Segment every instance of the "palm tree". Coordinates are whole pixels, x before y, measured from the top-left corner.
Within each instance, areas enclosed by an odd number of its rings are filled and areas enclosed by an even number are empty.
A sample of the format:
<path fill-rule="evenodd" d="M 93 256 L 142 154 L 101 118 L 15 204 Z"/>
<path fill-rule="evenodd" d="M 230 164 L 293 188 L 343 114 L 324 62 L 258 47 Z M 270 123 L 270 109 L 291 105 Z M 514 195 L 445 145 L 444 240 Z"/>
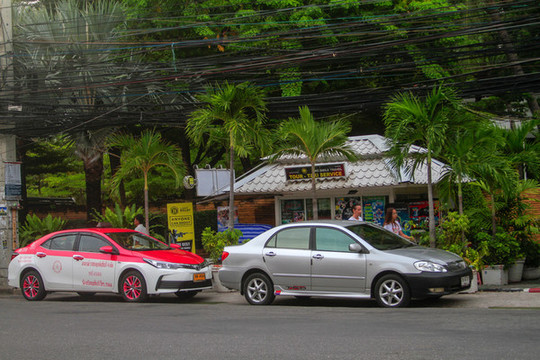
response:
<path fill-rule="evenodd" d="M 495 127 L 484 123 L 475 122 L 466 125 L 468 127 L 460 127 L 450 132 L 446 139 L 440 159 L 448 165 L 447 171 L 438 187 L 450 197 L 451 189 L 453 184 L 457 184 L 457 201 L 459 214 L 463 216 L 463 191 L 462 191 L 464 179 L 473 179 L 479 175 L 476 170 L 487 166 L 498 167 L 500 158 L 497 155 L 497 147 L 502 144 L 502 138 L 498 136 Z"/>
<path fill-rule="evenodd" d="M 279 125 L 276 135 L 280 142 L 279 148 L 270 158 L 271 162 L 276 160 L 283 155 L 305 156 L 309 161 L 311 168 L 313 219 L 318 220 L 318 214 L 316 190 L 316 185 L 315 164 L 324 158 L 328 158 L 338 156 L 345 157 L 351 162 L 359 160 L 357 156 L 347 143 L 348 138 L 347 135 L 350 131 L 351 127 L 349 123 L 341 120 L 326 122 L 319 122 L 315 120 L 308 107 L 299 107 L 300 118 L 290 118 Z"/>
<path fill-rule="evenodd" d="M 162 166 L 169 168 L 175 176 L 177 188 L 179 186 L 185 172 L 181 151 L 177 146 L 162 140 L 161 134 L 154 131 L 146 130 L 141 134 L 140 138 L 136 138 L 132 135 L 128 134 L 113 135 L 109 141 L 110 146 L 118 146 L 121 150 L 121 164 L 113 178 L 113 187 L 118 188 L 122 179 L 142 174 L 144 181 L 144 207 L 146 227 L 149 230 L 148 179 L 151 170 L 155 167 Z"/>
<path fill-rule="evenodd" d="M 458 101 L 453 89 L 443 89 L 442 85 L 434 88 L 423 101 L 418 97 L 409 92 L 396 94 L 385 106 L 384 119 L 386 130 L 386 136 L 389 140 L 389 153 L 392 162 L 396 169 L 400 169 L 403 165 L 407 171 L 414 176 L 417 167 L 423 164 L 427 164 L 427 178 L 429 213 L 429 226 L 430 246 L 435 247 L 435 223 L 432 176 L 432 160 L 441 153 L 448 131 L 455 119 L 455 109 Z M 410 149 L 414 145 L 426 147 L 426 152 L 418 152 L 410 153 Z"/>
<path fill-rule="evenodd" d="M 527 179 L 527 171 L 529 171 L 537 176 L 540 169 L 540 143 L 538 127 L 540 124 L 540 118 L 523 122 L 520 126 L 514 127 L 510 130 L 500 129 L 500 133 L 504 137 L 505 141 L 502 148 L 502 152 L 508 157 L 510 161 L 519 173 L 521 179 Z"/>
<path fill-rule="evenodd" d="M 21 7 L 15 14 L 15 47 L 17 54 L 17 80 L 21 86 L 37 91 L 52 87 L 60 91 L 50 92 L 50 103 L 58 105 L 61 110 L 58 118 L 78 116 L 89 119 L 96 115 L 96 109 L 101 105 L 118 101 L 119 97 L 110 97 L 112 92 L 121 93 L 126 90 L 92 86 L 97 82 L 114 78 L 114 64 L 109 51 L 92 51 L 90 43 L 99 42 L 101 49 L 110 45 L 105 45 L 117 36 L 117 28 L 123 24 L 125 18 L 119 1 L 107 0 L 86 3 L 76 0 L 63 0 L 34 6 Z M 87 219 L 90 220 L 94 209 L 101 211 L 101 181 L 103 169 L 102 155 L 106 130 L 93 131 L 72 131 L 72 137 L 77 143 L 77 155 L 83 159 L 87 193 Z M 36 95 L 30 92 L 28 96 L 31 98 Z"/>
<path fill-rule="evenodd" d="M 205 103 L 204 107 L 198 109 L 192 112 L 186 124 L 186 133 L 196 146 L 221 146 L 227 144 L 229 152 L 230 183 L 229 192 L 229 230 L 234 228 L 234 167 L 235 153 L 242 157 L 246 157 L 256 150 L 264 151 L 269 145 L 266 135 L 267 131 L 262 127 L 266 118 L 265 114 L 267 110 L 264 98 L 264 92 L 259 88 L 253 86 L 247 82 L 236 85 L 225 82 L 222 86 L 218 85 L 208 88 L 205 94 L 198 97 L 201 102 Z"/>

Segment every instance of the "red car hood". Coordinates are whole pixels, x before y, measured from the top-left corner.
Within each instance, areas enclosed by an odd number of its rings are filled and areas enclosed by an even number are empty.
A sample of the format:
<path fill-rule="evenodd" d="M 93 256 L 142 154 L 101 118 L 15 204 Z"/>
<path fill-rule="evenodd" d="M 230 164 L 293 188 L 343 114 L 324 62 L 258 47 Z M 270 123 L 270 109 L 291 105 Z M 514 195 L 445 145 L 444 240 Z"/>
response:
<path fill-rule="evenodd" d="M 204 259 L 198 255 L 187 251 L 181 250 L 152 250 L 150 251 L 137 251 L 136 253 L 140 255 L 145 258 L 173 263 L 189 264 L 193 265 L 203 263 Z"/>

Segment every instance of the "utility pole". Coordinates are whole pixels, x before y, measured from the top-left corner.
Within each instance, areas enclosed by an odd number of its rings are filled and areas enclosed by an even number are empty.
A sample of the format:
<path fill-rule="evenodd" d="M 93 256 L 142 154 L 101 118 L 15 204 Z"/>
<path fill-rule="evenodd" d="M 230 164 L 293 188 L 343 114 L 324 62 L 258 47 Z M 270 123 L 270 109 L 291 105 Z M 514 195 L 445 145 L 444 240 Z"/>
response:
<path fill-rule="evenodd" d="M 17 211 L 19 202 L 11 196 L 13 194 L 6 193 L 6 183 L 10 182 L 13 174 L 10 170 L 17 169 L 17 164 L 14 164 L 16 159 L 16 144 L 14 135 L 6 134 L 4 130 L 13 126 L 9 118 L 2 118 L 0 128 L 0 291 L 10 289 L 7 285 L 7 269 L 10 261 L 13 248 L 17 246 Z M 9 94 L 12 93 L 13 85 L 13 58 L 12 29 L 12 7 L 11 0 L 0 0 L 0 91 L 4 99 L 9 99 Z M 9 106 L 8 101 L 0 105 L 6 107 L 3 112 L 4 114 Z M 9 167 L 10 171 L 6 172 L 6 167 Z M 8 172 L 8 179 L 5 177 Z"/>

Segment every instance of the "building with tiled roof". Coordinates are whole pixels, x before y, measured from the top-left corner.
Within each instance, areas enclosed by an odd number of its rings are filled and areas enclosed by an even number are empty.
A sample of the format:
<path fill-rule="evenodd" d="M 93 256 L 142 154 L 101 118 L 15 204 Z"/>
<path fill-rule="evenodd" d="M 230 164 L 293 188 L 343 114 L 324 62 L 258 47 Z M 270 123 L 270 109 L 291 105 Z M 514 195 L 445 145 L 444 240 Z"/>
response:
<path fill-rule="evenodd" d="M 349 137 L 348 143 L 361 158 L 356 162 L 350 162 L 343 158 L 326 158 L 317 163 L 317 192 L 319 219 L 331 219 L 348 218 L 351 212 L 350 208 L 352 204 L 363 204 L 363 219 L 382 222 L 385 208 L 391 205 L 397 209 L 403 221 L 416 217 L 422 217 L 427 210 L 427 166 L 420 166 L 414 174 L 408 174 L 402 169 L 393 169 L 389 160 L 385 155 L 388 148 L 385 138 L 379 135 Z M 260 166 L 238 178 L 235 184 L 235 196 L 239 199 L 238 208 L 241 222 L 262 222 L 260 217 L 255 221 L 251 219 L 242 219 L 242 212 L 246 213 L 243 218 L 249 217 L 249 212 L 242 211 L 242 204 L 251 199 L 272 198 L 274 206 L 274 225 L 294 221 L 299 221 L 312 218 L 312 192 L 310 176 L 311 171 L 307 158 L 295 156 L 283 156 L 273 162 L 266 161 Z M 432 175 L 433 183 L 438 183 L 448 167 L 435 159 L 432 164 Z M 411 152 L 426 151 L 421 147 L 412 147 Z M 249 211 L 257 212 L 256 208 Z M 228 192 L 227 186 L 223 191 Z"/>

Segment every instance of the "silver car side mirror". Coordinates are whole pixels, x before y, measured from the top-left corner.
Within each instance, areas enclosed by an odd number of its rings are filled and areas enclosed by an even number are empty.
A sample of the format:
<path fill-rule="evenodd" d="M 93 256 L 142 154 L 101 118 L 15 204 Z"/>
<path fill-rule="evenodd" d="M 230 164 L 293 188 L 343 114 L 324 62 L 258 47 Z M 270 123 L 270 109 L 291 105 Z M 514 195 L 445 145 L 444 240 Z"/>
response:
<path fill-rule="evenodd" d="M 354 244 L 349 244 L 349 251 L 354 252 L 363 252 L 363 248 L 360 244 L 356 243 L 352 243 Z"/>

